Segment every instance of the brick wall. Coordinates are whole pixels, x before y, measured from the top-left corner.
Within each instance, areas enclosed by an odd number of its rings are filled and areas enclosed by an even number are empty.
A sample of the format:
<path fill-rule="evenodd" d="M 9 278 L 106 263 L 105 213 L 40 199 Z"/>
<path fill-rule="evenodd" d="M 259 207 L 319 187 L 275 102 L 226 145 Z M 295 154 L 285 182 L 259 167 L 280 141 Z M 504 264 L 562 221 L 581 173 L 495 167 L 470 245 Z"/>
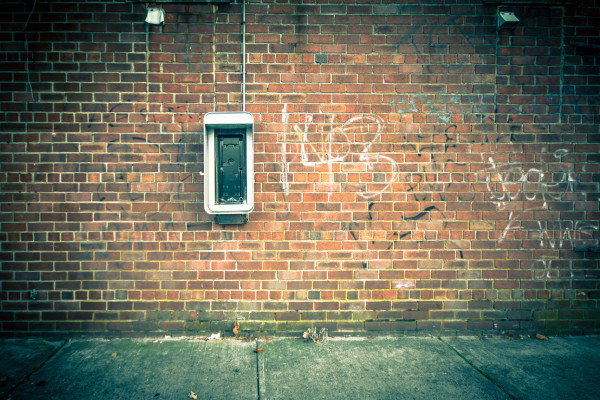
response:
<path fill-rule="evenodd" d="M 600 3 L 596 0 L 523 3 L 509 7 L 521 21 L 515 28 L 496 30 L 497 4 L 472 0 L 405 2 L 355 0 L 305 1 L 246 0 L 246 109 L 255 116 L 255 208 L 246 224 L 221 226 L 203 210 L 203 114 L 212 111 L 241 111 L 241 2 L 163 4 L 166 13 L 164 26 L 145 25 L 145 5 L 120 1 L 84 1 L 10 0 L 0 16 L 0 147 L 1 329 L 4 336 L 58 331 L 128 335 L 230 331 L 237 319 L 243 331 L 299 332 L 314 325 L 338 332 L 441 330 L 448 332 L 521 330 L 566 333 L 600 333 L 599 209 Z"/>

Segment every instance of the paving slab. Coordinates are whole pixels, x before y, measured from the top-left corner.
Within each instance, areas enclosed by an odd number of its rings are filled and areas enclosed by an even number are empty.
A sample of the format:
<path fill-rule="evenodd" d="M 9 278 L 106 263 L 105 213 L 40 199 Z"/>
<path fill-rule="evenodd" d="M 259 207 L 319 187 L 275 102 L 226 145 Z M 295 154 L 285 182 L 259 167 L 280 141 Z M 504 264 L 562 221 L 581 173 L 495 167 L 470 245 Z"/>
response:
<path fill-rule="evenodd" d="M 64 344 L 64 341 L 47 341 L 39 339 L 2 339 L 0 342 L 0 398 L 4 398 L 9 391 L 23 379 L 44 363 L 60 346 Z"/>
<path fill-rule="evenodd" d="M 548 341 L 533 338 L 521 339 L 506 339 L 499 337 L 483 338 L 463 337 L 445 338 L 444 340 L 466 359 L 493 379 L 500 386 L 517 399 L 543 400 L 562 399 L 600 399 L 600 381 L 597 369 L 600 364 L 600 336 L 588 336 L 584 337 L 550 337 Z"/>
<path fill-rule="evenodd" d="M 439 339 L 431 337 L 369 338 L 332 338 L 320 343 L 298 339 L 261 340 L 257 343 L 232 340 L 199 340 L 195 338 L 135 339 L 81 339 L 68 342 L 48 342 L 40 339 L 22 340 L 0 339 L 0 375 L 3 379 L 1 397 L 13 399 L 122 399 L 127 398 L 160 399 L 188 399 L 191 392 L 201 399 L 416 399 L 599 399 L 600 381 L 596 376 L 596 368 L 600 363 L 600 337 L 583 337 L 551 338 L 547 341 L 533 339 L 511 340 L 494 337 L 456 337 Z M 263 347 L 260 353 L 253 352 L 257 346 Z"/>
<path fill-rule="evenodd" d="M 446 345 L 436 338 L 418 337 L 386 338 L 385 339 L 339 340 L 332 339 L 319 343 L 296 340 L 275 340 L 262 345 L 264 350 L 259 357 L 259 370 L 261 399 L 428 399 L 505 399 L 509 397 L 462 359 Z"/>
<path fill-rule="evenodd" d="M 20 385 L 11 395 L 12 399 L 185 399 L 193 391 L 199 399 L 257 399 L 257 365 L 253 342 L 215 340 L 201 341 L 186 339 L 163 340 L 117 339 L 107 340 L 75 340 L 67 344 L 26 382 Z"/>

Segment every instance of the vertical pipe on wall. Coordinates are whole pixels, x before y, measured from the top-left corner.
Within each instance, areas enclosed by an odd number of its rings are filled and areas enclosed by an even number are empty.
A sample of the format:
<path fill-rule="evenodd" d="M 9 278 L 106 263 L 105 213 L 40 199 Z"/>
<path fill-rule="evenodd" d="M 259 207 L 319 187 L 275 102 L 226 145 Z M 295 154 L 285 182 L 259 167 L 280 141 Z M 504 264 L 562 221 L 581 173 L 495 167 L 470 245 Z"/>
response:
<path fill-rule="evenodd" d="M 217 16 L 217 12 L 218 6 L 214 3 L 212 7 L 213 11 L 213 24 L 212 47 L 212 68 L 213 90 L 213 112 L 216 112 L 217 95 L 216 86 L 216 34 Z"/>
<path fill-rule="evenodd" d="M 148 122 L 150 110 L 149 109 L 149 36 L 150 24 L 145 23 L 145 55 L 146 83 L 145 87 L 146 93 L 146 110 L 145 121 Z"/>
<path fill-rule="evenodd" d="M 246 79 L 246 54 L 245 28 L 246 19 L 245 14 L 245 0 L 242 0 L 242 19 L 241 23 L 242 45 L 242 111 L 245 112 L 245 107 L 246 97 L 245 93 Z"/>

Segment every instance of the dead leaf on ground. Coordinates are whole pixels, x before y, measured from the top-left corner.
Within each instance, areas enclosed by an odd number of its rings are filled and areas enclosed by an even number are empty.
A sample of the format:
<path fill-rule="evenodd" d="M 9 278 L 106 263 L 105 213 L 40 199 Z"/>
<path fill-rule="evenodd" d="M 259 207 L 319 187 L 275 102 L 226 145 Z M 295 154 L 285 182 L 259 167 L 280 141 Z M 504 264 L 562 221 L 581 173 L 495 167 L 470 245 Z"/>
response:
<path fill-rule="evenodd" d="M 240 326 L 238 321 L 236 320 L 234 323 L 234 325 L 233 332 L 236 337 L 237 338 L 239 331 L 239 326 Z"/>
<path fill-rule="evenodd" d="M 116 357 L 117 356 L 117 352 L 113 352 L 111 355 L 112 357 Z"/>
<path fill-rule="evenodd" d="M 193 392 L 190 392 L 188 395 L 189 398 L 192 399 L 197 399 L 197 395 Z"/>
<path fill-rule="evenodd" d="M 174 375 L 175 373 L 175 371 L 171 371 L 171 375 Z"/>
<path fill-rule="evenodd" d="M 263 347 L 260 347 L 254 350 L 255 353 L 259 353 L 263 352 Z"/>
<path fill-rule="evenodd" d="M 536 338 L 539 340 L 549 340 L 548 337 L 547 337 L 543 335 L 538 333 L 537 335 L 536 333 Z"/>

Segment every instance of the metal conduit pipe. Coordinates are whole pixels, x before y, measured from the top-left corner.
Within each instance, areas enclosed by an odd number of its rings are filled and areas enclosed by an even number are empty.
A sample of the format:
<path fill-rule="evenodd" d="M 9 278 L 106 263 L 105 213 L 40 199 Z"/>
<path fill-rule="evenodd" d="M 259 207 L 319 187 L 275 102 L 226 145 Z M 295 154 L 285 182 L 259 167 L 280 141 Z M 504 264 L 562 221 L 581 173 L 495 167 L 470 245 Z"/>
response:
<path fill-rule="evenodd" d="M 245 95 L 246 90 L 245 85 L 246 87 L 246 51 L 245 28 L 246 19 L 245 12 L 245 0 L 242 0 L 242 19 L 241 23 L 242 43 L 242 111 L 245 112 L 246 94 Z"/>

